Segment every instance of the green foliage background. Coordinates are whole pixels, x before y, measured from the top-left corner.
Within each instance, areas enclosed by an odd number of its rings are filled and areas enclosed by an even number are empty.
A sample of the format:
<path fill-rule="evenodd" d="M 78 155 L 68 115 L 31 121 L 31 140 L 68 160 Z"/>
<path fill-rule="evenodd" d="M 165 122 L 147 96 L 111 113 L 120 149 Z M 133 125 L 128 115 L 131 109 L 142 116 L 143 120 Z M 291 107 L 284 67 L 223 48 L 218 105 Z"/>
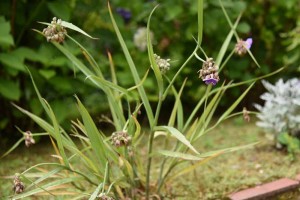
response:
<path fill-rule="evenodd" d="M 1 113 L 0 118 L 0 134 L 17 132 L 13 125 L 17 125 L 23 129 L 30 129 L 34 127 L 29 119 L 11 106 L 10 101 L 38 115 L 42 115 L 42 110 L 32 86 L 30 79 L 26 71 L 26 66 L 31 71 L 38 87 L 42 94 L 52 106 L 60 123 L 74 117 L 78 114 L 73 95 L 77 94 L 91 113 L 98 117 L 107 110 L 107 104 L 104 100 L 102 91 L 95 93 L 93 88 L 65 57 L 57 51 L 39 35 L 30 29 L 32 28 L 41 30 L 45 27 L 35 22 L 40 21 L 51 21 L 53 16 L 72 22 L 93 36 L 101 38 L 92 42 L 75 38 L 90 50 L 104 70 L 110 66 L 107 60 L 107 51 L 111 52 L 121 84 L 129 87 L 134 83 L 129 77 L 130 72 L 110 23 L 106 0 L 76 0 L 64 1 L 13 0 L 0 2 L 0 104 Z M 233 21 L 241 11 L 245 9 L 241 22 L 238 27 L 238 31 L 244 38 L 253 37 L 254 43 L 251 50 L 263 68 L 258 69 L 248 56 L 242 58 L 235 56 L 230 61 L 220 75 L 221 81 L 227 80 L 244 81 L 275 70 L 282 66 L 287 65 L 287 71 L 271 78 L 295 76 L 299 75 L 300 58 L 299 54 L 300 46 L 299 32 L 300 22 L 299 10 L 300 6 L 298 0 L 280 0 L 276 1 L 266 0 L 243 1 L 239 0 L 223 0 L 224 5 Z M 150 67 L 147 58 L 147 52 L 141 52 L 133 45 L 133 36 L 138 27 L 146 26 L 147 18 L 154 6 L 160 2 L 160 6 L 152 19 L 151 28 L 154 33 L 155 43 L 154 48 L 156 53 L 172 60 L 172 66 L 168 76 L 172 77 L 182 59 L 187 57 L 193 50 L 195 42 L 193 38 L 197 32 L 197 13 L 196 2 L 192 0 L 160 0 L 156 1 L 144 0 L 111 0 L 111 5 L 115 12 L 117 8 L 125 8 L 133 14 L 129 23 L 125 23 L 121 16 L 116 15 L 120 29 L 132 56 L 139 65 L 140 76 Z M 206 0 L 204 4 L 204 35 L 202 44 L 209 56 L 215 57 L 230 28 L 227 23 L 217 0 Z M 194 101 L 203 95 L 204 86 L 197 73 L 201 66 L 198 61 L 185 68 L 179 80 L 183 80 L 188 76 L 186 102 Z M 253 91 L 243 105 L 248 106 L 257 101 L 262 90 L 258 84 L 255 95 Z M 227 98 L 222 103 L 232 102 L 241 93 L 236 89 L 231 90 Z M 150 79 L 146 81 L 147 93 L 154 93 L 153 83 Z M 70 43 L 69 47 L 77 56 L 82 56 L 80 49 L 74 48 Z M 253 65 L 248 72 L 249 65 Z M 156 101 L 154 94 L 152 101 Z"/>

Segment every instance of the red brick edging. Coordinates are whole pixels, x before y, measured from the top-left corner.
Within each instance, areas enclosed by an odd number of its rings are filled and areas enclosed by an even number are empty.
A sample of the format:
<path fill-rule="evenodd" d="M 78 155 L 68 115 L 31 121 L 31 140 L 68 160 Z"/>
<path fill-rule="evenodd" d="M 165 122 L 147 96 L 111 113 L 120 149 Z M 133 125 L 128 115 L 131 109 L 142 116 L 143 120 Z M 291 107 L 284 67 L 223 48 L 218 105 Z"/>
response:
<path fill-rule="evenodd" d="M 294 178 L 297 180 L 294 180 L 286 178 L 282 178 L 278 180 L 271 182 L 258 186 L 248 189 L 243 190 L 229 195 L 229 199 L 234 200 L 256 200 L 263 199 L 267 197 L 273 196 L 280 193 L 284 192 L 300 187 L 300 174 L 299 174 Z"/>

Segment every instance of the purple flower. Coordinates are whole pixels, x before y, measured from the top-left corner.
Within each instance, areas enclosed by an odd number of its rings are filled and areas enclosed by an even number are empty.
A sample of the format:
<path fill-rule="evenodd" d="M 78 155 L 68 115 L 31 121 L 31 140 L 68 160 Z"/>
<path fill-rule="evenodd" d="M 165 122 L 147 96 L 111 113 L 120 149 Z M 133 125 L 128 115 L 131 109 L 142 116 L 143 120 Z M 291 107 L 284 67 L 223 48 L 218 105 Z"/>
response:
<path fill-rule="evenodd" d="M 208 84 L 216 85 L 216 84 L 218 81 L 218 79 L 213 78 L 210 78 L 202 80 L 206 83 L 204 84 L 210 85 Z"/>
<path fill-rule="evenodd" d="M 122 17 L 125 23 L 128 23 L 130 21 L 131 17 L 131 12 L 129 10 L 122 8 L 117 8 L 116 10 L 118 14 Z"/>
<path fill-rule="evenodd" d="M 245 40 L 245 45 L 248 50 L 251 48 L 253 41 L 253 39 L 251 38 L 247 38 L 246 42 Z"/>
<path fill-rule="evenodd" d="M 218 66 L 215 63 L 213 59 L 214 58 L 206 58 L 208 59 L 204 62 L 203 63 L 202 68 L 198 71 L 199 73 L 199 78 L 200 78 L 206 83 L 204 84 L 210 85 L 208 84 L 216 85 L 219 80 L 218 70 Z"/>
<path fill-rule="evenodd" d="M 241 56 L 246 54 L 249 49 L 250 51 L 251 45 L 252 47 L 253 40 L 252 38 L 248 38 L 244 41 L 245 40 L 239 40 L 235 46 L 235 50 L 234 48 L 235 53 Z"/>

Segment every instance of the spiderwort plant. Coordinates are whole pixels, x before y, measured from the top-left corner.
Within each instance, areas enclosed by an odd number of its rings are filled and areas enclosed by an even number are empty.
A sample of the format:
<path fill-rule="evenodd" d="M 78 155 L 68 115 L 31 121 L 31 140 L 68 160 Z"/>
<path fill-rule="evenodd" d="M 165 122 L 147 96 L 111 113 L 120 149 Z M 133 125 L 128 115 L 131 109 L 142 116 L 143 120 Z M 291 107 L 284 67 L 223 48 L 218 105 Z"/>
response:
<path fill-rule="evenodd" d="M 151 17 L 155 9 L 151 12 L 146 29 L 143 29 L 143 36 L 146 42 L 142 43 L 141 50 L 147 50 L 149 59 L 149 73 L 153 73 L 156 82 L 154 86 L 157 90 L 158 101 L 156 102 L 155 111 L 150 104 L 150 99 L 145 90 L 143 83 L 148 77 L 148 72 L 141 78 L 135 63 L 120 32 L 109 4 L 108 7 L 110 16 L 115 33 L 128 64 L 132 77 L 135 83 L 132 87 L 126 88 L 118 83 L 112 55 L 108 54 L 112 77 L 111 79 L 106 79 L 97 62 L 85 48 L 66 32 L 66 29 L 74 30 L 88 37 L 93 38 L 73 24 L 60 20 L 53 19 L 52 23 L 42 23 L 49 26 L 41 34 L 69 59 L 86 77 L 86 81 L 91 81 L 96 87 L 105 93 L 111 114 L 111 121 L 115 129 L 110 135 L 98 129 L 93 119 L 79 98 L 75 97 L 82 120 L 72 121 L 72 135 L 80 141 L 81 145 L 76 144 L 70 135 L 59 125 L 51 107 L 41 96 L 33 79 L 32 81 L 38 97 L 48 116 L 48 121 L 25 110 L 15 105 L 21 111 L 34 120 L 45 132 L 44 134 L 49 136 L 57 159 L 56 163 L 42 163 L 32 167 L 19 174 L 30 184 L 23 193 L 13 196 L 14 200 L 47 191 L 51 196 L 56 191 L 63 195 L 73 195 L 77 198 L 102 199 L 139 199 L 143 198 L 150 199 L 155 196 L 166 197 L 163 185 L 172 183 L 176 178 L 190 172 L 203 163 L 222 154 L 248 147 L 254 144 L 224 149 L 218 149 L 211 152 L 200 153 L 194 145 L 199 138 L 230 117 L 235 115 L 234 110 L 253 86 L 255 81 L 273 74 L 271 74 L 251 80 L 239 83 L 226 82 L 222 80 L 218 66 L 225 66 L 222 61 L 229 47 L 229 43 L 236 32 L 236 27 L 240 18 L 237 19 L 233 26 L 229 20 L 231 30 L 227 36 L 216 59 L 208 58 L 202 48 L 203 12 L 203 0 L 198 0 L 198 34 L 194 50 L 178 69 L 174 69 L 169 63 L 170 59 L 163 59 L 154 53 L 152 32 L 150 30 Z M 187 64 L 196 57 L 203 63 L 199 73 L 204 84 L 208 84 L 206 92 L 185 120 L 183 104 L 181 98 L 184 94 L 185 80 L 179 90 L 174 85 L 178 76 L 185 67 L 192 67 Z M 251 83 L 236 101 L 221 115 L 215 124 L 211 124 L 211 120 L 224 94 L 227 89 Z M 170 112 L 170 118 L 167 124 L 162 124 L 159 120 L 165 98 L 171 94 L 175 99 L 174 105 Z M 90 65 L 89 67 L 73 54 L 63 43 L 72 41 L 79 47 Z M 137 116 L 142 106 L 144 109 L 149 125 L 146 129 L 140 125 Z M 162 148 L 156 148 L 154 142 L 158 137 L 162 137 L 166 145 Z M 38 179 L 28 178 L 27 173 L 33 173 L 40 169 L 43 173 L 35 174 Z M 193 165 L 183 170 L 177 167 L 183 163 L 188 164 L 192 161 Z M 201 59 L 196 53 L 201 50 L 207 59 Z M 173 77 L 168 76 L 168 70 L 177 70 Z M 159 157 L 160 163 L 153 164 L 153 157 Z M 147 145 L 141 140 L 147 135 Z M 171 149 L 168 144 L 175 141 Z M 148 146 L 145 154 L 141 150 Z M 43 166 L 47 166 L 52 169 L 43 169 Z M 200 109 L 204 109 L 202 113 L 198 114 Z M 228 15 L 224 9 L 224 16 Z M 39 133 L 32 133 L 33 137 Z M 196 74 L 197 69 L 193 68 Z"/>

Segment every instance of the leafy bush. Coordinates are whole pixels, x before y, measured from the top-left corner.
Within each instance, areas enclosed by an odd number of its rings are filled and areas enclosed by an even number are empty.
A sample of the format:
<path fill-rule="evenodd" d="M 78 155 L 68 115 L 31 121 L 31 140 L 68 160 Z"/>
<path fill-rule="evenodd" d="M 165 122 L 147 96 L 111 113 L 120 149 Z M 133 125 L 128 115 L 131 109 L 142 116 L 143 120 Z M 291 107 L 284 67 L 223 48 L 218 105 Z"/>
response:
<path fill-rule="evenodd" d="M 256 116 L 261 120 L 257 122 L 257 125 L 266 129 L 272 132 L 275 136 L 277 142 L 288 147 L 289 152 L 293 153 L 300 150 L 300 89 L 299 91 L 300 84 L 300 80 L 296 78 L 287 80 L 285 83 L 282 79 L 277 81 L 274 85 L 264 80 L 262 82 L 264 86 L 267 90 L 267 92 L 261 95 L 261 99 L 265 101 L 263 106 L 256 104 L 256 108 L 261 112 Z"/>
<path fill-rule="evenodd" d="M 77 117 L 76 106 L 71 96 L 75 93 L 79 96 L 84 96 L 83 102 L 89 107 L 93 104 L 93 113 L 97 113 L 100 110 L 104 110 L 107 105 L 101 104 L 95 104 L 96 99 L 103 98 L 103 94 L 94 92 L 94 85 L 84 84 L 86 78 L 76 73 L 78 71 L 68 59 L 59 53 L 50 44 L 40 44 L 41 38 L 30 29 L 37 20 L 37 14 L 40 20 L 48 19 L 50 12 L 57 13 L 66 20 L 70 19 L 71 15 L 71 3 L 60 2 L 30 1 L 0 1 L 1 12 L 0 21 L 0 46 L 1 50 L 0 55 L 1 76 L 0 83 L 0 106 L 2 113 L 0 117 L 0 130 L 6 130 L 0 133 L 4 145 L 5 143 L 5 137 L 17 136 L 15 126 L 16 123 L 20 127 L 30 130 L 35 125 L 14 110 L 12 110 L 11 102 L 17 103 L 24 108 L 32 110 L 33 113 L 41 116 L 45 115 L 42 107 L 38 102 L 34 89 L 31 82 L 28 78 L 26 67 L 28 67 L 35 78 L 36 83 L 39 87 L 42 94 L 49 102 L 53 108 L 54 112 L 58 115 L 57 119 L 65 127 L 71 127 L 65 120 Z M 69 49 L 76 55 L 80 54 L 80 49 L 75 50 L 70 44 Z"/>

